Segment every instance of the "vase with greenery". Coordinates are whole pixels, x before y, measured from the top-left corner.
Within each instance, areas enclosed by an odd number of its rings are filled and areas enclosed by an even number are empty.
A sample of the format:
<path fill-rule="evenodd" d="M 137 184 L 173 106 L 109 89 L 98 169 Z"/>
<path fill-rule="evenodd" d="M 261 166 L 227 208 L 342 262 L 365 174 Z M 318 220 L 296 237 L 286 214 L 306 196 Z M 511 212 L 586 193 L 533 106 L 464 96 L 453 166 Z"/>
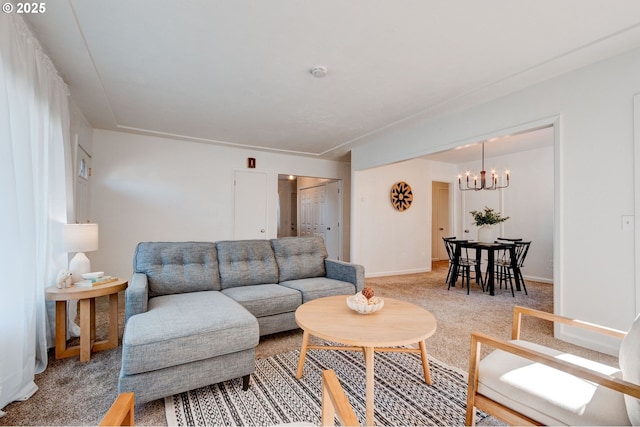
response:
<path fill-rule="evenodd" d="M 475 210 L 469 212 L 473 216 L 474 222 L 471 224 L 478 226 L 478 241 L 485 242 L 493 242 L 496 236 L 494 236 L 495 232 L 492 226 L 503 222 L 509 219 L 511 217 L 502 217 L 501 213 L 497 212 L 493 209 L 486 206 L 480 211 Z"/>

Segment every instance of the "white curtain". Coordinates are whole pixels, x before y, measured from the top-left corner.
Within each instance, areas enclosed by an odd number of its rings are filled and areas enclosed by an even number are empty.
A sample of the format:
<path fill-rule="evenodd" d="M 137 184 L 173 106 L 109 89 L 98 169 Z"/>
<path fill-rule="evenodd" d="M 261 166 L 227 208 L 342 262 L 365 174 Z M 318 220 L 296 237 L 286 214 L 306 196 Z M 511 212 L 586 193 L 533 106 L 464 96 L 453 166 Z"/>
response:
<path fill-rule="evenodd" d="M 52 303 L 45 304 L 44 288 L 55 284 L 57 272 L 67 267 L 67 258 L 59 244 L 60 240 L 56 235 L 66 221 L 67 213 L 65 166 L 69 124 L 68 91 L 48 57 L 44 54 L 37 40 L 32 36 L 21 17 L 15 14 L 0 14 L 0 197 L 3 206 L 0 210 L 0 346 L 0 410 L 12 401 L 28 399 L 37 389 L 33 376 L 45 369 L 47 362 L 47 349 L 53 342 Z"/>

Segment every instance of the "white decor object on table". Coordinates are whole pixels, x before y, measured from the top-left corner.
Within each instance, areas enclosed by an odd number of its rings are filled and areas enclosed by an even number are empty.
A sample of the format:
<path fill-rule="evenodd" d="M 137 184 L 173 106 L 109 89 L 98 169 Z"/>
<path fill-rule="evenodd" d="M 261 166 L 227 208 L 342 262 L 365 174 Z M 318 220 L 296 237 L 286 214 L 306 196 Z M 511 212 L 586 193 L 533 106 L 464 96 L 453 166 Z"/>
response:
<path fill-rule="evenodd" d="M 483 210 L 479 211 L 474 210 L 469 212 L 472 216 L 474 220 L 472 224 L 478 227 L 477 241 L 485 243 L 493 243 L 499 235 L 496 225 L 508 220 L 511 217 L 502 217 L 501 213 L 496 211 L 492 208 L 485 206 Z"/>
<path fill-rule="evenodd" d="M 372 301 L 368 301 L 366 297 L 364 297 L 360 291 L 357 294 L 347 297 L 347 306 L 351 309 L 361 314 L 367 314 L 375 312 L 381 309 L 384 305 L 384 299 L 377 297 L 372 297 Z"/>
<path fill-rule="evenodd" d="M 73 283 L 82 280 L 82 275 L 91 272 L 91 268 L 90 261 L 87 257 L 84 252 L 96 251 L 98 248 L 98 224 L 86 223 L 84 224 L 65 224 L 63 230 L 63 248 L 66 253 L 75 253 L 75 256 L 70 260 L 68 270 L 71 275 Z M 67 308 L 69 328 L 68 333 L 71 336 L 80 336 L 80 327 L 74 322 L 77 315 L 77 303 L 74 301 L 69 303 Z"/>
<path fill-rule="evenodd" d="M 478 228 L 478 232 L 477 239 L 479 242 L 488 243 L 493 243 L 496 239 L 498 237 L 497 232 L 497 227 L 490 225 L 483 225 Z"/>
<path fill-rule="evenodd" d="M 82 275 L 91 272 L 90 261 L 84 253 L 98 250 L 98 224 L 85 223 L 87 224 L 68 224 L 64 226 L 63 242 L 64 250 L 69 253 L 76 253 L 69 263 L 69 271 L 72 275 L 74 282 L 82 280 Z"/>

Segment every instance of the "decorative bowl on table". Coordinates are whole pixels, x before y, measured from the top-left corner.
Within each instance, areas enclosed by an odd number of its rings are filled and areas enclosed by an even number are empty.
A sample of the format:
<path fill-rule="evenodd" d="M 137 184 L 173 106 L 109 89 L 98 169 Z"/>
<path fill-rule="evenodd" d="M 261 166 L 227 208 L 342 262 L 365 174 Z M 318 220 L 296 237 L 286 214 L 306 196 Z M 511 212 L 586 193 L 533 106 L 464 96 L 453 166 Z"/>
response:
<path fill-rule="evenodd" d="M 347 303 L 348 307 L 353 310 L 360 314 L 367 314 L 372 313 L 381 309 L 384 305 L 384 300 L 379 297 L 373 296 L 369 298 L 364 297 L 360 291 L 354 295 L 347 297 Z"/>

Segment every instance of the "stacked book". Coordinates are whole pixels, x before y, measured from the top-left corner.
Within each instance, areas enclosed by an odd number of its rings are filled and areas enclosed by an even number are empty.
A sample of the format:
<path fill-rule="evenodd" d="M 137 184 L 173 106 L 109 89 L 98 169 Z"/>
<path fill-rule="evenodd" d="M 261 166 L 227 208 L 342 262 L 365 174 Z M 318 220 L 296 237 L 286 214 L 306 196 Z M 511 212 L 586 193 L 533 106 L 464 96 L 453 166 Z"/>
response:
<path fill-rule="evenodd" d="M 101 277 L 94 278 L 84 279 L 74 283 L 75 286 L 82 286 L 91 287 L 100 285 L 104 284 L 118 280 L 118 277 L 108 276 L 99 276 Z"/>

